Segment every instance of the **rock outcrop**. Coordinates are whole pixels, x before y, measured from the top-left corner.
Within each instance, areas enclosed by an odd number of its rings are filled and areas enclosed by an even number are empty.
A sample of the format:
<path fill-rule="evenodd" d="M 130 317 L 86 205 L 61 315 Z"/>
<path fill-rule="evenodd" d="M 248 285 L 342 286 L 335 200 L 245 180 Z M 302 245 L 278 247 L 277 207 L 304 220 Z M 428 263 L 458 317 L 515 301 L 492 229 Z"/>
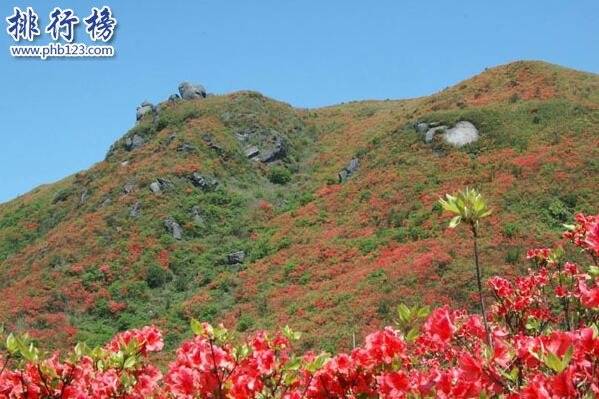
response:
<path fill-rule="evenodd" d="M 338 173 L 339 182 L 343 182 L 345 181 L 358 169 L 359 165 L 359 159 L 356 157 L 351 159 L 347 166 Z"/>
<path fill-rule="evenodd" d="M 220 156 L 224 155 L 224 149 L 220 145 L 216 143 L 212 134 L 208 133 L 203 133 L 201 136 L 204 141 L 208 147 L 209 148 L 214 151 Z"/>
<path fill-rule="evenodd" d="M 189 177 L 193 185 L 203 190 L 204 191 L 208 191 L 213 189 L 217 187 L 219 183 L 216 179 L 212 177 L 204 176 L 197 172 L 195 172 Z"/>
<path fill-rule="evenodd" d="M 201 209 L 198 205 L 194 205 L 191 210 L 192 217 L 194 222 L 199 225 L 200 225 L 204 223 L 204 220 L 201 214 Z"/>
<path fill-rule="evenodd" d="M 137 107 L 136 112 L 136 120 L 138 121 L 148 114 L 154 110 L 154 105 L 148 102 L 149 101 L 144 101 L 141 105 Z"/>
<path fill-rule="evenodd" d="M 184 153 L 189 153 L 195 151 L 196 149 L 195 147 L 187 143 L 183 143 L 177 147 L 177 152 Z"/>
<path fill-rule="evenodd" d="M 123 190 L 125 194 L 129 194 L 130 193 L 136 188 L 136 185 L 133 183 L 127 183 L 123 186 Z"/>
<path fill-rule="evenodd" d="M 287 148 L 285 143 L 281 137 L 277 137 L 274 144 L 273 148 L 268 151 L 260 157 L 260 161 L 266 163 L 270 163 L 283 158 L 287 155 Z"/>
<path fill-rule="evenodd" d="M 229 265 L 233 265 L 243 263 L 244 260 L 246 255 L 244 251 L 236 251 L 227 255 L 227 261 Z"/>
<path fill-rule="evenodd" d="M 479 138 L 479 133 L 477 128 L 471 122 L 465 121 L 460 121 L 456 123 L 454 127 L 450 128 L 444 125 L 432 127 L 428 128 L 424 137 L 425 142 L 429 143 L 433 142 L 434 138 L 437 133 L 440 133 L 443 140 L 446 143 L 457 147 L 461 147 L 467 144 L 477 141 Z"/>
<path fill-rule="evenodd" d="M 444 135 L 444 138 L 446 142 L 457 147 L 460 147 L 473 142 L 477 141 L 479 137 L 479 133 L 477 128 L 470 122 L 466 121 L 460 121 L 452 128 L 447 130 Z"/>
<path fill-rule="evenodd" d="M 164 225 L 167 231 L 171 234 L 173 238 L 177 240 L 182 240 L 183 230 L 179 224 L 171 217 L 169 217 L 164 221 Z"/>
<path fill-rule="evenodd" d="M 260 153 L 260 151 L 258 147 L 256 146 L 250 146 L 246 148 L 244 152 L 245 152 L 246 157 L 251 159 L 257 157 Z"/>
<path fill-rule="evenodd" d="M 126 138 L 124 142 L 124 146 L 125 150 L 130 151 L 134 150 L 143 146 L 145 143 L 144 139 L 140 136 L 140 135 L 136 134 L 131 137 Z"/>
<path fill-rule="evenodd" d="M 182 82 L 178 87 L 179 92 L 181 99 L 188 100 L 204 98 L 206 97 L 206 92 L 205 88 L 201 85 L 194 85 L 188 82 Z"/>
<path fill-rule="evenodd" d="M 157 181 L 150 183 L 150 190 L 154 193 L 159 193 L 161 190 L 161 186 L 159 182 Z"/>
<path fill-rule="evenodd" d="M 136 218 L 140 216 L 141 214 L 141 203 L 138 201 L 131 206 L 131 207 L 129 211 L 129 216 L 133 218 Z"/>

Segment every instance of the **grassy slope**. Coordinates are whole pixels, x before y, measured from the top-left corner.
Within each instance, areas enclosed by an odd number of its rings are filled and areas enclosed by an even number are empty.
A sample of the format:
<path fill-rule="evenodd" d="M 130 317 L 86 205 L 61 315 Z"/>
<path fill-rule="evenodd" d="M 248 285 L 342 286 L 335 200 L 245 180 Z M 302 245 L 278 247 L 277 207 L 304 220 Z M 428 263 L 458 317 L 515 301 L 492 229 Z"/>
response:
<path fill-rule="evenodd" d="M 483 258 L 487 273 L 511 270 L 521 259 L 526 248 L 555 241 L 561 224 L 576 211 L 597 211 L 599 199 L 593 188 L 599 186 L 599 76 L 539 62 L 521 62 L 497 67 L 432 96 L 413 100 L 357 102 L 313 110 L 296 110 L 248 91 L 171 105 L 162 111 L 156 129 L 147 117 L 127 135 L 140 134 L 150 142 L 140 149 L 126 153 L 118 141 L 104 162 L 53 185 L 46 185 L 0 207 L 0 289 L 5 300 L 0 305 L 0 315 L 12 328 L 31 329 L 39 338 L 60 344 L 77 338 L 99 343 L 118 330 L 155 322 L 167 330 L 170 345 L 186 333 L 189 316 L 224 322 L 241 330 L 286 324 L 307 332 L 304 345 L 311 348 L 316 342 L 328 349 L 350 346 L 352 333 L 360 334 L 391 320 L 393 305 L 402 302 L 474 304 L 469 249 L 460 232 L 446 231 L 444 219 L 434 201 L 441 195 L 467 185 L 479 187 L 496 212 L 483 227 Z M 233 134 L 249 128 L 268 136 L 274 129 L 289 142 L 290 154 L 284 165 L 293 172 L 291 183 L 282 187 L 267 181 L 268 168 L 246 159 Z M 481 131 L 481 141 L 461 149 L 435 148 L 446 155 L 438 157 L 411 126 L 418 120 L 448 122 L 471 120 Z M 194 187 L 186 177 L 195 170 L 217 177 L 222 183 L 216 191 L 206 193 Z M 344 184 L 336 184 L 336 173 L 356 154 L 362 159 L 358 173 Z M 166 233 L 162 221 L 171 215 L 185 228 L 185 239 L 177 242 Z M 226 266 L 225 254 L 238 249 L 247 250 L 249 259 L 242 268 Z M 147 186 L 159 176 L 172 183 L 160 194 L 152 194 Z M 128 218 L 128 209 L 138 200 L 143 205 L 141 218 Z M 207 131 L 224 151 L 218 155 L 201 137 Z M 195 224 L 190 216 L 193 205 L 200 205 L 205 223 Z M 175 151 L 182 142 L 193 145 L 197 150 L 186 154 Z M 131 181 L 137 188 L 127 195 L 121 188 Z M 108 275 L 98 269 L 103 263 L 111 266 Z M 81 193 L 88 192 L 87 202 L 80 204 Z M 98 209 L 107 197 L 111 204 Z"/>

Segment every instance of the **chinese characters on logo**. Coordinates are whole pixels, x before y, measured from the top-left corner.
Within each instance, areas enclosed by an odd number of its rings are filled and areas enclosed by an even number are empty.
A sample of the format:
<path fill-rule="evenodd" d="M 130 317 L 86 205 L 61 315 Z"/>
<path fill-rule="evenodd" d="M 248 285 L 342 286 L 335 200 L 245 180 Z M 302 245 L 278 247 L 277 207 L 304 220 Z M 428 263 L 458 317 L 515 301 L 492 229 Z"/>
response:
<path fill-rule="evenodd" d="M 93 41 L 101 40 L 107 42 L 112 37 L 116 23 L 116 19 L 112 18 L 110 7 L 104 6 L 101 11 L 94 7 L 90 16 L 84 20 L 87 26 L 86 30 Z"/>
<path fill-rule="evenodd" d="M 79 24 L 79 18 L 75 16 L 73 11 L 70 9 L 62 10 L 57 7 L 50 13 L 50 24 L 46 27 L 45 32 L 50 34 L 55 41 L 58 40 L 59 34 L 66 42 L 72 42 L 74 35 L 74 25 Z"/>
<path fill-rule="evenodd" d="M 12 36 L 15 41 L 19 41 L 22 39 L 33 41 L 34 37 L 40 34 L 38 23 L 38 17 L 30 6 L 27 9 L 25 13 L 18 8 L 14 7 L 14 14 L 6 19 L 9 25 L 7 29 L 8 34 Z"/>
<path fill-rule="evenodd" d="M 6 18 L 8 25 L 6 32 L 16 41 L 24 40 L 33 41 L 40 34 L 39 19 L 34 10 L 29 6 L 25 12 L 18 7 L 14 7 L 12 15 Z M 101 10 L 95 7 L 92 8 L 91 15 L 82 20 L 86 25 L 86 31 L 89 35 L 91 40 L 107 42 L 112 38 L 118 21 L 113 17 L 110 7 L 104 6 Z M 49 33 L 54 41 L 59 40 L 59 37 L 69 43 L 73 41 L 75 33 L 75 26 L 81 21 L 71 9 L 62 9 L 56 6 L 49 15 L 50 21 L 45 29 L 45 33 Z"/>

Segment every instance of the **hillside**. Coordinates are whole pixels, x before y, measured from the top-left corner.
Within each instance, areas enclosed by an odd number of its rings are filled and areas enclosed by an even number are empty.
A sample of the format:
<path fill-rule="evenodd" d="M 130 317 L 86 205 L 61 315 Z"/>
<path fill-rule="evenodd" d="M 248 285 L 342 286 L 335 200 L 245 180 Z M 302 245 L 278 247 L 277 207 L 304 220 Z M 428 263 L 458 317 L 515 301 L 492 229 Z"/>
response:
<path fill-rule="evenodd" d="M 316 109 L 297 109 L 250 91 L 196 99 L 167 101 L 148 110 L 136 125 L 111 147 L 104 161 L 59 182 L 41 187 L 0 207 L 0 317 L 10 329 L 27 330 L 38 339 L 57 346 L 83 339 L 92 344 L 106 341 L 118 331 L 156 322 L 166 333 L 166 344 L 174 347 L 187 332 L 190 317 L 224 324 L 241 331 L 285 325 L 304 332 L 303 347 L 350 348 L 353 334 L 361 336 L 393 319 L 393 307 L 400 302 L 426 304 L 451 303 L 469 308 L 475 306 L 469 245 L 459 238 L 464 232 L 447 230 L 437 198 L 468 185 L 482 190 L 494 211 L 482 227 L 482 258 L 486 276 L 499 271 L 509 275 L 527 248 L 558 242 L 562 224 L 578 212 L 597 212 L 599 200 L 599 76 L 540 62 L 518 62 L 493 68 L 430 97 L 391 101 L 362 101 Z M 438 125 L 453 127 L 461 120 L 475 125 L 481 138 L 459 148 L 445 143 L 437 133 L 425 143 L 426 132 Z"/>

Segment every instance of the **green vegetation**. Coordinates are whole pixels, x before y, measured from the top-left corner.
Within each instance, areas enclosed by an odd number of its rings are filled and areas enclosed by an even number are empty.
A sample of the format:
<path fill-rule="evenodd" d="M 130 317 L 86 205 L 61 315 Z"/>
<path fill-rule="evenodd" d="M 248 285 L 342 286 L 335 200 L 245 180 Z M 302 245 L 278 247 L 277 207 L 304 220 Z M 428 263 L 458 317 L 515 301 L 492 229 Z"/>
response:
<path fill-rule="evenodd" d="M 270 169 L 268 173 L 268 178 L 271 182 L 275 184 L 284 185 L 291 181 L 291 173 L 286 167 L 275 166 Z"/>

